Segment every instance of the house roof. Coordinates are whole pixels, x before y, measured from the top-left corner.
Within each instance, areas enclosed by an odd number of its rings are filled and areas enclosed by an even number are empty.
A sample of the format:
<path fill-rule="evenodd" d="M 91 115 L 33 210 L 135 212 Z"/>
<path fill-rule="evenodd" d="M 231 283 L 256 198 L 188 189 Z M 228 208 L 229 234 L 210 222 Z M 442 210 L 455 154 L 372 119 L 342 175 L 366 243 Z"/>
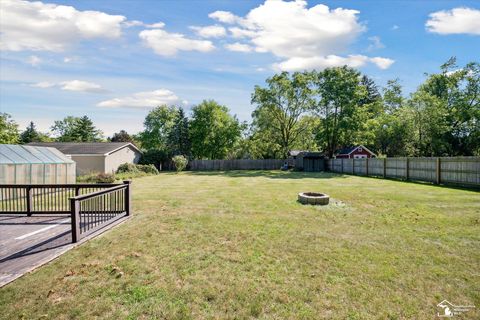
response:
<path fill-rule="evenodd" d="M 141 152 L 138 148 L 131 143 L 127 142 L 62 142 L 35 142 L 27 144 L 31 146 L 36 146 L 53 147 L 57 149 L 63 153 L 69 155 L 83 155 L 87 154 L 92 155 L 107 155 L 113 152 L 123 148 L 127 146 L 130 146 L 137 151 Z"/>
<path fill-rule="evenodd" d="M 364 146 L 362 145 L 358 145 L 356 146 L 348 147 L 341 149 L 336 152 L 336 155 L 348 155 L 355 151 L 357 148 L 361 147 L 365 150 L 369 152 L 370 154 L 375 155 L 375 153 L 374 153 L 370 150 Z"/>
<path fill-rule="evenodd" d="M 69 163 L 73 163 L 75 162 L 56 149 L 51 147 L 44 147 L 32 146 L 18 145 L 0 144 L 0 164 L 46 164 Z"/>

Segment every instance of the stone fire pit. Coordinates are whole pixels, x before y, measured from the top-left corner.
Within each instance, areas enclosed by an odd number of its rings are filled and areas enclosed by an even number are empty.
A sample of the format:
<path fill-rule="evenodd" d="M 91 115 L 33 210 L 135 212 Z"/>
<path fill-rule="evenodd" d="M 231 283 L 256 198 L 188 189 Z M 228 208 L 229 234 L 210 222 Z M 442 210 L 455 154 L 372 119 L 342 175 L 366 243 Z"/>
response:
<path fill-rule="evenodd" d="M 326 194 L 311 192 L 305 192 L 303 193 L 299 193 L 298 196 L 298 201 L 303 204 L 320 205 L 328 205 L 329 203 L 329 196 Z"/>

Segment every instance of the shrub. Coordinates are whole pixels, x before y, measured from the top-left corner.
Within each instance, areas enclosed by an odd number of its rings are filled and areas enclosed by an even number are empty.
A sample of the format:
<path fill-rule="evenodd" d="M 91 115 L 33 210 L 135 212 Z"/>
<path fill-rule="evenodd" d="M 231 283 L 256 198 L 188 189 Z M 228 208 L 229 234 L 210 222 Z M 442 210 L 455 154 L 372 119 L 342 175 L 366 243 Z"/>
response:
<path fill-rule="evenodd" d="M 182 155 L 176 155 L 178 156 L 174 156 L 172 159 L 173 162 L 177 172 L 183 171 L 186 167 L 188 163 L 188 160 Z"/>
<path fill-rule="evenodd" d="M 116 179 L 114 174 L 106 173 L 100 173 L 98 174 L 94 173 L 90 173 L 92 174 L 77 177 L 77 182 L 82 183 L 82 182 L 87 183 L 111 183 L 115 182 Z"/>
<path fill-rule="evenodd" d="M 131 163 L 124 163 L 119 166 L 116 172 L 117 173 L 132 173 L 139 172 L 139 168 L 135 164 Z"/>
<path fill-rule="evenodd" d="M 155 167 L 153 164 L 145 165 L 129 163 L 125 163 L 121 165 L 117 169 L 116 173 L 118 174 L 127 173 L 133 174 L 133 175 L 141 173 L 152 174 L 158 174 L 159 172 Z"/>
<path fill-rule="evenodd" d="M 159 174 L 159 172 L 157 168 L 152 164 L 144 165 L 139 164 L 135 167 L 140 171 L 149 174 Z"/>

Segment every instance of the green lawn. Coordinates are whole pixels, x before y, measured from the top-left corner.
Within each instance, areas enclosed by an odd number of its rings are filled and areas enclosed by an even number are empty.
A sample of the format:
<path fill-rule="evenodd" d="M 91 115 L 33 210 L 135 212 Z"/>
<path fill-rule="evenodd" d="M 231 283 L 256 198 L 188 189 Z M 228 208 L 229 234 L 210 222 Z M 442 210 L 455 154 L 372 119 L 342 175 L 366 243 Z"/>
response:
<path fill-rule="evenodd" d="M 464 315 L 462 319 L 480 318 L 480 192 L 378 179 L 320 173 L 235 171 L 227 173 L 197 173 L 165 174 L 134 179 L 134 215 L 132 219 L 107 233 L 67 253 L 48 265 L 0 289 L 0 319 L 86 319 L 99 318 L 122 319 L 251 319 L 434 319 L 437 311 L 436 304 L 445 298 L 455 304 L 474 304 L 478 309 Z M 303 206 L 295 201 L 299 191 L 316 191 L 328 193 L 333 199 L 328 207 Z"/>

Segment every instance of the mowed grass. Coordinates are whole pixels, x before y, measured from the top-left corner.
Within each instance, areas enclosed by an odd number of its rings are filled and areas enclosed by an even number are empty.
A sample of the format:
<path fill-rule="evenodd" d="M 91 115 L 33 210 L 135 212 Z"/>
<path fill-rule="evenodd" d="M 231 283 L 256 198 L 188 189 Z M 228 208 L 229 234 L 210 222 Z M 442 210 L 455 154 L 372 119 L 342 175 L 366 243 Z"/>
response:
<path fill-rule="evenodd" d="M 396 181 L 321 173 L 236 171 L 230 172 L 164 174 L 134 180 L 134 216 L 129 221 L 73 250 L 38 270 L 0 289 L 0 319 L 88 319 L 99 318 L 122 319 L 325 319 L 434 319 L 438 310 L 435 305 L 445 298 L 456 305 L 476 305 L 478 309 L 463 315 L 462 319 L 477 319 L 480 315 L 480 198 L 479 192 Z M 304 206 L 295 201 L 300 191 L 316 191 L 328 193 L 332 197 L 329 207 Z"/>

